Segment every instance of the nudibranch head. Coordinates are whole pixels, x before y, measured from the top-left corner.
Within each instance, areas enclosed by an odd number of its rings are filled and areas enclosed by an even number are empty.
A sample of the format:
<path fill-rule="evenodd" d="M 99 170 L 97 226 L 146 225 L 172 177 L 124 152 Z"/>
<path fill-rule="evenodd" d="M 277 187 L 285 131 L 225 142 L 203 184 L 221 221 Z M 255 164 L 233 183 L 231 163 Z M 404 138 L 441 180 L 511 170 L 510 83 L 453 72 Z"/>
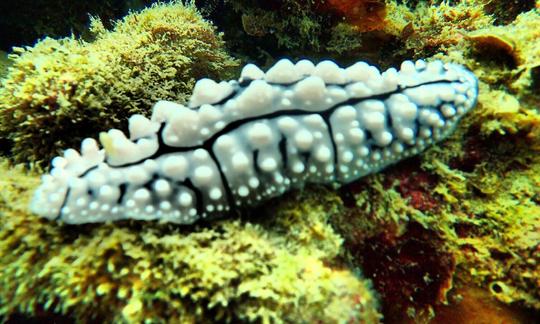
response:
<path fill-rule="evenodd" d="M 345 184 L 415 154 L 450 134 L 462 116 L 476 104 L 478 89 L 477 79 L 471 72 L 459 65 L 439 62 L 405 61 L 399 71 L 393 68 L 381 73 L 378 69 L 363 62 L 342 69 L 330 60 L 315 64 L 305 59 L 296 63 L 281 59 L 265 73 L 252 63 L 245 66 L 239 80 L 217 82 L 207 79 L 198 80 L 187 106 L 165 101 L 155 103 L 151 119 L 136 114 L 129 119 L 129 137 L 116 128 L 100 134 L 101 148 L 94 139 L 83 139 L 80 152 L 69 148 L 62 156 L 53 158 L 51 174 L 44 175 L 31 204 L 31 210 L 38 215 L 72 224 L 111 221 L 123 219 L 158 220 L 189 225 L 199 219 L 225 215 L 234 209 L 248 207 L 309 183 Z"/>

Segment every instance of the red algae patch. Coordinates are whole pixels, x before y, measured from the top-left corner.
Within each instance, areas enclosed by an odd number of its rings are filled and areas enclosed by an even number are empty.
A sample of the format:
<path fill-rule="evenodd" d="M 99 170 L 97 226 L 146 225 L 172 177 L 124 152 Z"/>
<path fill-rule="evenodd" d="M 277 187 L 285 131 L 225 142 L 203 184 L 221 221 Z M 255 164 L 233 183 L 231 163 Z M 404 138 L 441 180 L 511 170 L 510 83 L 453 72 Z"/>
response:
<path fill-rule="evenodd" d="M 377 30 L 381 30 L 385 27 L 386 6 L 384 1 L 374 0 L 330 0 L 326 1 L 320 1 L 319 10 L 325 9 L 330 11 L 334 11 L 338 15 L 344 17 L 347 22 L 357 27 L 359 32 L 364 32 Z"/>
<path fill-rule="evenodd" d="M 412 314 L 423 318 L 428 315 L 432 306 L 445 303 L 447 292 L 451 289 L 455 263 L 452 255 L 441 249 L 442 242 L 435 232 L 425 229 L 418 223 L 411 223 L 404 234 L 400 235 L 392 231 L 387 231 L 373 237 L 366 239 L 363 245 L 349 248 L 362 267 L 365 275 L 373 281 L 375 289 L 380 293 L 385 319 L 392 321 L 393 318 L 399 318 L 403 313 Z"/>

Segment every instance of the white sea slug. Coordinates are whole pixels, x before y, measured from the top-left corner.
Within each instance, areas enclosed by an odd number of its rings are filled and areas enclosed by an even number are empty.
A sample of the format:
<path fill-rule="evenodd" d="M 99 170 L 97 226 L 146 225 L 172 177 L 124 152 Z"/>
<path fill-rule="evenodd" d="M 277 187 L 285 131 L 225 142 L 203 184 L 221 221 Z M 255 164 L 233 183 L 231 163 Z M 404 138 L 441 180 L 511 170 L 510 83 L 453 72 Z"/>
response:
<path fill-rule="evenodd" d="M 254 205 L 308 183 L 345 184 L 417 153 L 450 134 L 461 117 L 476 104 L 478 92 L 477 80 L 471 72 L 458 65 L 436 61 L 430 63 L 405 61 L 399 71 L 393 68 L 381 73 L 378 69 L 363 62 L 359 62 L 347 68 L 341 68 L 331 61 L 323 61 L 315 65 L 306 59 L 295 63 L 285 59 L 279 61 L 265 73 L 252 63 L 245 66 L 238 81 L 198 80 L 188 106 L 166 101 L 156 102 L 150 120 L 138 114 L 129 119 L 129 136 L 115 128 L 100 134 L 99 141 L 89 138 L 82 141 L 81 150 L 67 149 L 63 155 L 53 159 L 51 174 L 44 175 L 31 204 L 31 210 L 40 216 L 73 224 L 112 221 L 124 219 L 157 220 L 190 225 L 197 220 L 222 216 Z"/>

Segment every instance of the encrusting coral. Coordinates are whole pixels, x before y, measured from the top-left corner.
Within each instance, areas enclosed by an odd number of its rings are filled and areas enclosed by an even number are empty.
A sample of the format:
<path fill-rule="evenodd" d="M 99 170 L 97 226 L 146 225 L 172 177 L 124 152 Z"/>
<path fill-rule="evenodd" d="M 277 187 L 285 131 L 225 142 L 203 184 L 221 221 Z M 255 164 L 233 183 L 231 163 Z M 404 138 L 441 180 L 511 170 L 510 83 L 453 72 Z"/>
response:
<path fill-rule="evenodd" d="M 37 43 L 34 47 L 16 48 L 10 56 L 13 63 L 0 88 L 0 139 L 10 139 L 11 159 L 17 162 L 35 162 L 42 165 L 63 148 L 77 146 L 81 138 L 97 135 L 101 130 L 113 127 L 120 128 L 126 118 L 135 113 L 148 114 L 152 104 L 159 99 L 182 101 L 188 96 L 196 80 L 203 77 L 226 78 L 238 63 L 225 52 L 221 38 L 210 23 L 203 20 L 194 7 L 174 2 L 168 4 L 155 5 L 138 13 L 133 13 L 116 23 L 112 31 L 107 31 L 99 20 L 93 19 L 90 29 L 94 40 L 90 42 L 69 38 L 58 40 L 47 38 Z"/>
<path fill-rule="evenodd" d="M 93 226 L 76 228 L 40 221 L 27 213 L 26 204 L 37 179 L 22 169 L 11 168 L 0 184 L 2 195 L 0 205 L 0 315 L 7 319 L 19 313 L 29 316 L 39 313 L 61 314 L 74 320 L 86 320 L 142 322 L 209 322 L 214 320 L 277 323 L 281 322 L 374 323 L 380 319 L 376 298 L 367 281 L 340 266 L 338 255 L 342 241 L 327 222 L 328 216 L 322 206 L 330 204 L 314 195 L 309 206 L 293 201 L 280 204 L 251 222 L 237 220 L 217 222 L 208 226 L 186 230 L 149 223 Z M 2 172 L 8 171 L 4 160 L 1 165 Z"/>

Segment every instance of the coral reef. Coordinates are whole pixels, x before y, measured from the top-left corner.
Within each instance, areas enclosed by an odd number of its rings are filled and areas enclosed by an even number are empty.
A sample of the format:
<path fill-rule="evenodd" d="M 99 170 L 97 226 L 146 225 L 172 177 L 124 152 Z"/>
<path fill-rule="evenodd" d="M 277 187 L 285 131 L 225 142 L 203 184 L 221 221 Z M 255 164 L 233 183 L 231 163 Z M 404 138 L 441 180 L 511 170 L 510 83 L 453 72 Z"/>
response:
<path fill-rule="evenodd" d="M 375 301 L 379 299 L 385 323 L 446 323 L 503 320 L 509 323 L 530 323 L 540 317 L 540 130 L 538 98 L 540 44 L 538 37 L 540 14 L 530 1 L 385 1 L 383 25 L 374 30 L 360 32 L 353 18 L 341 17 L 335 12 L 317 13 L 312 1 L 298 1 L 296 6 L 280 6 L 293 1 L 267 2 L 245 0 L 215 4 L 215 12 L 224 13 L 214 21 L 223 28 L 234 51 L 251 60 L 273 62 L 281 54 L 317 57 L 326 50 L 343 63 L 354 56 L 387 66 L 403 60 L 403 56 L 427 57 L 460 63 L 473 70 L 480 80 L 479 107 L 469 114 L 449 140 L 418 157 L 400 163 L 382 173 L 372 175 L 338 191 L 317 187 L 286 196 L 250 212 L 248 217 L 181 229 L 152 223 L 115 223 L 73 228 L 37 219 L 26 211 L 29 191 L 37 185 L 37 177 L 22 175 L 23 170 L 2 164 L 2 174 L 7 174 L 0 183 L 0 297 L 0 311 L 6 320 L 27 316 L 76 319 L 93 317 L 99 320 L 206 321 L 220 317 L 223 321 L 328 322 L 371 322 L 381 320 Z M 231 6 L 245 9 L 246 19 L 231 11 Z M 327 46 L 333 37 L 338 40 L 335 50 Z M 334 36 L 325 33 L 341 28 Z M 349 314 L 337 319 L 334 314 Z"/>
<path fill-rule="evenodd" d="M 182 101 L 187 98 L 196 80 L 202 77 L 227 78 L 237 64 L 224 50 L 220 36 L 215 33 L 214 27 L 200 17 L 194 7 L 182 5 L 179 1 L 168 4 L 155 5 L 138 13 L 131 14 L 115 24 L 113 31 L 107 31 L 100 20 L 93 20 L 90 29 L 94 41 L 86 42 L 72 38 L 57 40 L 48 38 L 38 42 L 34 47 L 16 48 L 10 56 L 14 62 L 0 89 L 0 138 L 11 140 L 11 159 L 17 162 L 33 162 L 42 165 L 64 148 L 77 146 L 82 138 L 97 135 L 100 130 L 111 128 L 121 128 L 128 116 L 135 113 L 148 114 L 152 104 L 159 99 Z"/>
<path fill-rule="evenodd" d="M 538 204 L 540 160 L 538 156 L 539 123 L 534 68 L 537 64 L 539 43 L 535 26 L 540 22 L 540 14 L 535 10 L 519 15 L 510 25 L 503 27 L 492 27 L 488 25 L 462 26 L 463 36 L 448 43 L 444 31 L 434 38 L 438 50 L 444 50 L 436 58 L 456 61 L 469 66 L 481 80 L 479 106 L 451 138 L 440 147 L 431 150 L 412 166 L 401 165 L 381 176 L 373 177 L 358 188 L 352 187 L 343 198 L 352 209 L 341 215 L 334 223 L 341 228 L 355 264 L 369 270 L 373 265 L 359 249 L 373 249 L 393 251 L 398 247 L 399 254 L 389 254 L 391 259 L 375 264 L 375 268 L 365 272 L 377 274 L 371 276 L 382 297 L 383 311 L 387 320 L 403 321 L 398 314 L 414 315 L 418 321 L 432 318 L 439 307 L 448 300 L 440 297 L 452 286 L 474 285 L 488 288 L 491 295 L 505 304 L 519 305 L 540 310 L 539 259 L 540 234 L 540 208 Z M 387 284 L 402 280 L 399 300 L 406 303 L 396 303 L 396 292 Z M 417 248 L 411 255 L 405 247 L 410 241 Z M 418 281 L 418 274 L 426 275 L 425 282 Z M 436 256 L 435 260 L 427 258 L 427 251 Z M 421 46 L 416 49 L 422 52 L 430 49 Z M 402 274 L 398 279 L 390 276 L 394 274 Z M 378 266 L 391 262 L 391 267 Z M 442 283 L 434 290 L 432 284 Z M 415 224 L 422 224 L 421 232 Z M 431 233 L 426 240 L 426 231 Z"/>
<path fill-rule="evenodd" d="M 310 196 L 310 206 L 301 204 L 297 199 L 278 204 L 250 221 L 224 221 L 187 230 L 152 223 L 91 226 L 74 228 L 36 219 L 25 211 L 29 196 L 37 181 L 35 176 L 26 174 L 22 168 L 7 168 L 7 163 L 1 162 L 2 173 L 8 175 L 0 184 L 2 194 L 0 202 L 0 313 L 6 320 L 21 315 L 55 314 L 78 321 L 83 320 L 142 322 L 209 322 L 217 320 L 228 322 L 271 322 L 374 323 L 380 321 L 376 298 L 368 281 L 343 268 L 338 258 L 342 240 L 329 225 L 324 207 L 331 204 L 319 195 Z"/>

